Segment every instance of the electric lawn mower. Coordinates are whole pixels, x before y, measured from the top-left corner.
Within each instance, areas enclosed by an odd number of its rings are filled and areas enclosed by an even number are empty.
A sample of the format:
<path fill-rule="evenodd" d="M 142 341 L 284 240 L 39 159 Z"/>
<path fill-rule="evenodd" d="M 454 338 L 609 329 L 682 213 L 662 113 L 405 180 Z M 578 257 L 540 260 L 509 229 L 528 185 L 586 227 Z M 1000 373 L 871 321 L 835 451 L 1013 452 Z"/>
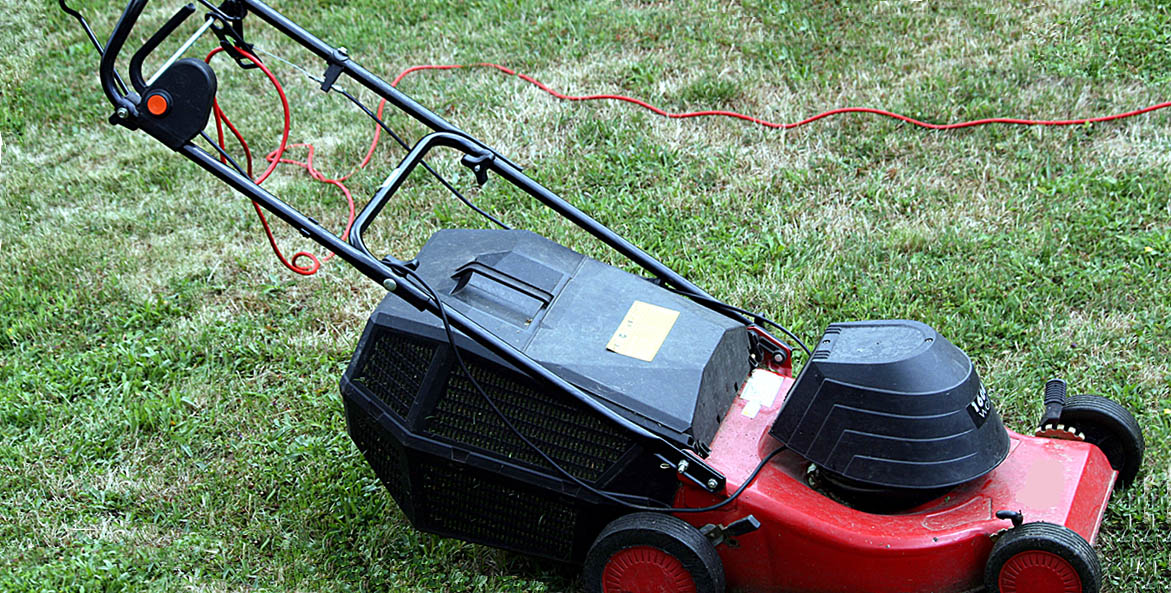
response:
<path fill-rule="evenodd" d="M 966 592 L 1092 593 L 1099 590 L 1102 570 L 1092 547 L 1113 489 L 1133 482 L 1142 462 L 1144 439 L 1134 417 L 1119 404 L 1094 395 L 1067 396 L 1063 380 L 1044 385 L 1044 412 L 1035 437 L 1007 431 L 967 354 L 923 322 L 894 320 L 831 323 L 798 376 L 793 377 L 792 348 L 765 328 L 773 322 L 721 302 L 530 178 L 509 160 L 424 107 L 260 0 L 233 0 L 184 6 L 129 59 L 124 78 L 114 67 L 147 1 L 130 1 L 104 48 L 82 18 L 61 0 L 61 7 L 80 21 L 101 54 L 100 85 L 115 108 L 110 123 L 149 134 L 329 250 L 389 292 L 369 320 L 340 385 L 349 434 L 415 529 L 583 566 L 585 588 L 592 592 Z M 312 52 L 325 65 L 320 87 L 329 92 L 343 74 L 433 130 L 418 141 L 361 210 L 345 237 L 336 235 L 260 186 L 214 142 L 215 155 L 195 145 L 212 113 L 218 78 L 207 62 L 181 55 L 209 29 L 242 68 L 258 64 L 245 37 L 245 17 L 266 23 Z M 371 253 L 362 237 L 411 173 L 437 148 L 456 150 L 482 186 L 492 174 L 512 184 L 638 265 L 649 277 L 634 275 L 526 231 L 455 229 L 437 232 L 409 261 Z M 143 78 L 143 61 L 191 16 L 202 11 L 203 25 L 151 78 Z"/>

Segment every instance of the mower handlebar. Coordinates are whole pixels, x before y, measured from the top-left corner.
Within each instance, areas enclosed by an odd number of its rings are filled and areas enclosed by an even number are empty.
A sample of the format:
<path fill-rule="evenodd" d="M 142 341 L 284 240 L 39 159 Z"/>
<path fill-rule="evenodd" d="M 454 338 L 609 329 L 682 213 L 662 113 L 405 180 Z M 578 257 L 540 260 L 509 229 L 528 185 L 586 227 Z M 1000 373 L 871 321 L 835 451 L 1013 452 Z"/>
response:
<path fill-rule="evenodd" d="M 472 169 L 481 185 L 486 181 L 487 170 L 491 170 L 508 178 L 506 171 L 494 157 L 494 153 L 475 140 L 463 135 L 446 132 L 435 132 L 423 137 L 414 145 L 409 153 L 389 175 L 354 220 L 348 240 L 351 245 L 374 258 L 378 257 L 371 253 L 362 239 L 362 235 L 381 211 L 383 207 L 432 148 L 443 147 L 457 150 L 468 156 L 477 157 L 472 161 L 464 161 L 465 165 Z"/>
<path fill-rule="evenodd" d="M 117 58 L 146 5 L 149 0 L 130 0 L 116 24 L 107 44 L 100 63 L 99 74 L 102 87 L 108 98 L 117 110 L 126 109 L 131 116 L 137 115 L 137 101 L 131 100 L 128 95 L 124 95 L 120 92 L 115 83 L 115 67 Z"/>

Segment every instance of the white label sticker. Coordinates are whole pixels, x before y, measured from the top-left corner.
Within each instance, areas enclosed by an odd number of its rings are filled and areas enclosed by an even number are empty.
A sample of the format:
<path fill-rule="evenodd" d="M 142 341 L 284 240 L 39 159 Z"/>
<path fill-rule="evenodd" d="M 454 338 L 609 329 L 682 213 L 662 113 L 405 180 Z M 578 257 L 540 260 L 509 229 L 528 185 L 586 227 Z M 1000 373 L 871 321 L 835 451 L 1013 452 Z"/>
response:
<path fill-rule="evenodd" d="M 750 418 L 755 418 L 761 410 L 772 406 L 783 384 L 782 377 L 774 373 L 761 369 L 755 369 L 751 374 L 742 391 L 740 397 L 746 402 L 741 414 Z"/>

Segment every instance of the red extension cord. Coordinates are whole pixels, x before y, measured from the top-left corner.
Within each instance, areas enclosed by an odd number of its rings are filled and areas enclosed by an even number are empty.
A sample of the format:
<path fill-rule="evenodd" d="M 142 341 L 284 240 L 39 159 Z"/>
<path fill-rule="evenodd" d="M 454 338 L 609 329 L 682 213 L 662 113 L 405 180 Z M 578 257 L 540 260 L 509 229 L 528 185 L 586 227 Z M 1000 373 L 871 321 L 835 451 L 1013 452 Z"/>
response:
<path fill-rule="evenodd" d="M 881 109 L 858 107 L 837 108 L 793 123 L 778 123 L 732 111 L 716 110 L 676 113 L 666 111 L 636 98 L 617 94 L 572 95 L 563 94 L 527 75 L 494 63 L 483 62 L 464 65 L 419 65 L 406 68 L 390 84 L 395 87 L 407 76 L 415 72 L 427 70 L 448 70 L 477 67 L 490 68 L 521 79 L 562 100 L 569 101 L 613 100 L 634 104 L 661 116 L 673 119 L 713 116 L 730 117 L 774 129 L 793 129 L 828 117 L 850 113 L 863 113 L 893 118 L 915 126 L 933 130 L 951 130 L 993 124 L 1048 126 L 1065 126 L 1107 122 L 1135 116 L 1170 107 L 1170 101 L 1123 113 L 1098 117 L 1062 120 L 1038 120 L 998 117 L 944 124 L 933 124 Z M 290 113 L 288 101 L 281 85 L 273 73 L 253 55 L 243 50 L 237 50 L 247 59 L 258 66 L 267 76 L 279 95 L 284 113 L 284 126 L 279 147 L 265 156 L 270 165 L 256 181 L 257 185 L 266 180 L 280 163 L 301 166 L 314 180 L 335 186 L 343 192 L 349 208 L 349 219 L 342 238 L 347 239 L 355 217 L 355 204 L 350 192 L 343 182 L 369 163 L 380 140 L 381 127 L 376 124 L 372 142 L 363 159 L 345 176 L 335 179 L 326 177 L 313 166 L 314 147 L 309 144 L 293 144 L 293 148 L 307 148 L 307 156 L 305 162 L 282 158 L 287 148 L 290 129 Z M 312 275 L 332 256 L 331 252 L 320 259 L 305 251 L 295 253 L 291 262 L 282 255 L 261 207 L 253 203 L 274 252 L 286 268 L 303 275 Z M 216 102 L 213 108 L 220 147 L 226 149 L 223 128 L 225 123 L 243 148 L 246 158 L 248 175 L 252 176 L 252 156 L 247 143 Z M 376 114 L 381 119 L 387 100 L 381 99 Z M 309 258 L 311 265 L 303 268 L 296 263 L 299 258 Z M 224 48 L 215 48 L 206 57 L 207 62 Z"/>
<path fill-rule="evenodd" d="M 849 113 L 862 113 L 880 115 L 932 130 L 948 130 L 992 124 L 1063 126 L 1105 122 L 1139 115 L 1171 106 L 1171 101 L 1128 112 L 1101 117 L 1065 120 L 1036 120 L 1012 118 L 990 118 L 945 124 L 933 124 L 881 109 L 858 107 L 850 107 L 833 109 L 796 122 L 788 123 L 778 123 L 732 111 L 714 110 L 678 113 L 668 112 L 638 99 L 623 95 L 603 94 L 578 96 L 562 94 L 530 76 L 493 63 L 482 62 L 465 65 L 420 65 L 407 68 L 394 79 L 391 86 L 395 86 L 410 73 L 425 70 L 446 70 L 475 67 L 491 68 L 519 78 L 562 100 L 571 101 L 614 100 L 635 104 L 663 117 L 678 119 L 709 116 L 729 117 L 776 129 L 790 129 L 802 126 L 827 117 Z"/>

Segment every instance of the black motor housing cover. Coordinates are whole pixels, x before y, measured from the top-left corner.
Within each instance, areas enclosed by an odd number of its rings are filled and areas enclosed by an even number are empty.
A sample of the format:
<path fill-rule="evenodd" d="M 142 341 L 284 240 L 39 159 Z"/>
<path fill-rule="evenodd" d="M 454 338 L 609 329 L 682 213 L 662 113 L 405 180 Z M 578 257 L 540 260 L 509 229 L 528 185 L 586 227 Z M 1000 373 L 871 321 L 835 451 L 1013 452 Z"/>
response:
<path fill-rule="evenodd" d="M 987 474 L 1005 459 L 1009 450 L 1009 437 L 968 356 L 925 323 L 901 320 L 831 323 L 799 377 L 769 433 L 837 480 L 857 486 L 906 490 L 936 490 L 961 484 Z"/>

